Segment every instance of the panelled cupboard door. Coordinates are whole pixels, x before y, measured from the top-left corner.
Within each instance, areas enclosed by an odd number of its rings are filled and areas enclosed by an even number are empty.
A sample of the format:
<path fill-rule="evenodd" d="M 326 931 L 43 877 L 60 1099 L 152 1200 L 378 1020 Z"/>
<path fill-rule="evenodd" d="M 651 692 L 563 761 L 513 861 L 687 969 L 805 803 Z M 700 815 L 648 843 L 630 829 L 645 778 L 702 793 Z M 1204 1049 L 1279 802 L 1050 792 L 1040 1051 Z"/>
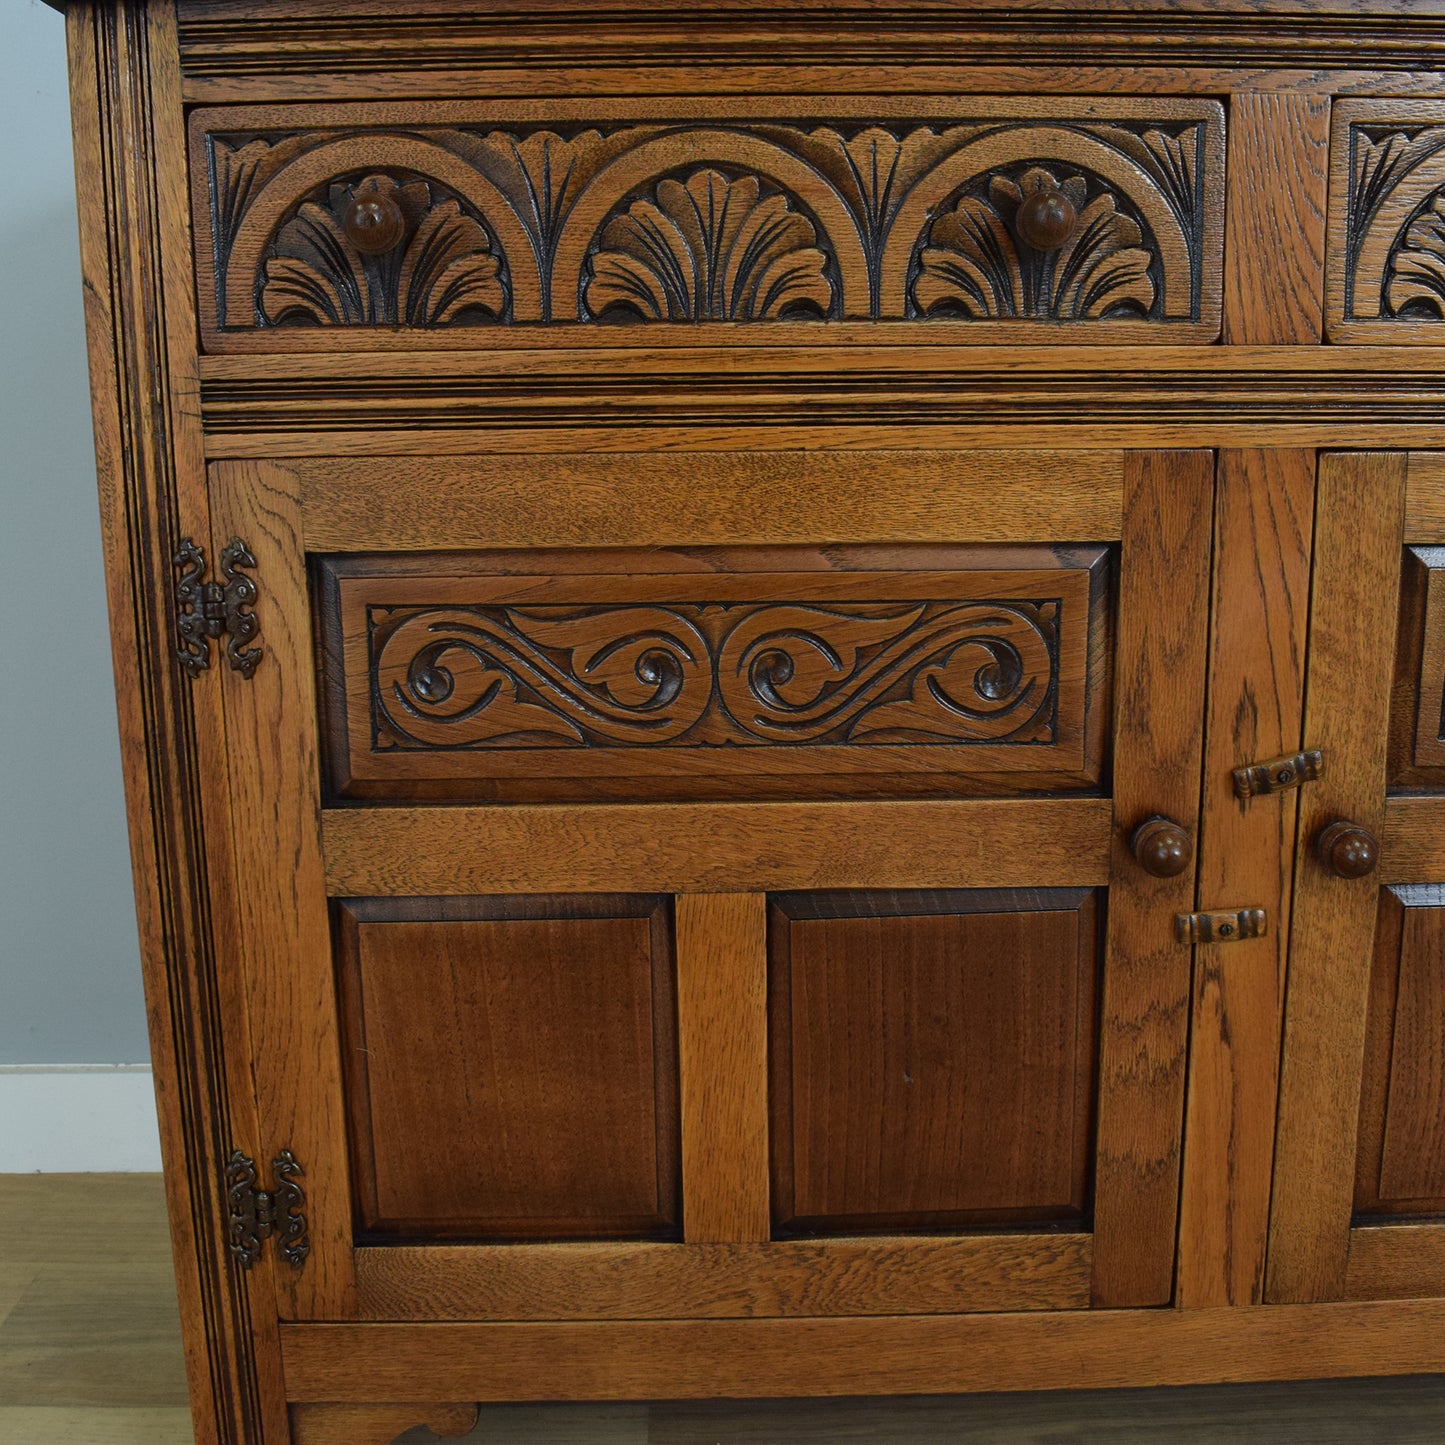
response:
<path fill-rule="evenodd" d="M 1445 920 L 1445 457 L 1402 453 L 1331 454 L 1321 457 L 1306 710 L 1306 744 L 1325 749 L 1325 773 L 1302 794 L 1267 1292 L 1274 1301 L 1401 1298 L 1445 1293 Z"/>
<path fill-rule="evenodd" d="M 1175 920 L 1193 908 L 1214 471 L 1208 452 L 558 454 L 217 464 L 211 469 L 212 543 L 254 587 L 255 667 L 223 667 L 236 875 L 260 1133 L 244 1145 L 262 1177 L 279 1161 L 270 1256 L 282 1319 L 566 1319 L 853 1315 L 1159 1305 L 1172 1296 L 1191 949 Z"/>

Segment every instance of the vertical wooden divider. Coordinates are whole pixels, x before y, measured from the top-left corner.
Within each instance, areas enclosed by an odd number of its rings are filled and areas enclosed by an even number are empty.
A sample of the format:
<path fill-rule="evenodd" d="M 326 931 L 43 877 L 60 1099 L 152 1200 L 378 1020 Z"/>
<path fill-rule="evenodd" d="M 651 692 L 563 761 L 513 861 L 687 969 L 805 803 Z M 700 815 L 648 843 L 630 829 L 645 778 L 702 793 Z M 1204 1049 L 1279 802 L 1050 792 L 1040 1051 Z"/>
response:
<path fill-rule="evenodd" d="M 1315 837 L 1329 822 L 1345 817 L 1381 834 L 1385 821 L 1386 759 L 1404 530 L 1407 453 L 1328 454 L 1320 459 L 1306 710 L 1306 738 L 1327 751 L 1324 775 L 1303 794 L 1296 858 L 1293 936 L 1287 990 L 1266 1294 L 1271 1302 L 1339 1299 L 1344 1292 L 1354 1185 L 1367 1006 L 1379 892 L 1378 875 L 1348 881 L 1328 874 L 1312 854 Z"/>
<path fill-rule="evenodd" d="M 679 896 L 676 901 L 679 1043 L 685 1241 L 691 1242 L 766 1242 L 771 1232 L 769 1187 L 766 908 L 764 894 L 700 894 Z"/>
<path fill-rule="evenodd" d="M 1187 1099 L 1176 1304 L 1200 1307 L 1262 1302 L 1282 1011 L 1299 798 L 1298 790 L 1240 800 L 1233 785 L 1234 768 L 1296 751 L 1302 744 L 1304 669 L 1314 505 L 1315 454 L 1308 450 L 1222 451 L 1217 476 L 1212 628 L 1197 901 L 1202 909 L 1261 906 L 1269 913 L 1269 933 L 1263 938 L 1197 950 Z"/>
<path fill-rule="evenodd" d="M 1153 814 L 1167 815 L 1194 835 L 1199 814 L 1212 522 L 1213 455 L 1206 451 L 1129 453 L 1126 458 L 1115 695 L 1114 812 L 1100 1051 L 1100 1093 L 1095 1190 L 1093 1302 L 1105 1308 L 1169 1303 L 1173 1288 L 1192 951 L 1175 937 L 1175 915 L 1194 908 L 1194 872 L 1160 880 L 1143 872 L 1128 846 L 1134 827 Z"/>
<path fill-rule="evenodd" d="M 1238 345 L 1311 344 L 1321 339 L 1326 241 L 1325 236 L 1331 102 L 1322 94 L 1241 92 L 1231 96 L 1229 113 L 1224 275 L 1223 342 Z"/>
<path fill-rule="evenodd" d="M 220 551 L 233 536 L 243 539 L 254 557 L 261 661 L 249 679 L 227 665 L 224 640 L 213 643 L 213 672 L 220 673 L 231 753 L 233 856 L 260 1134 L 256 1164 L 267 1188 L 277 1151 L 290 1149 L 303 1168 L 311 1253 L 299 1269 L 278 1261 L 273 1267 L 282 1319 L 346 1319 L 354 1313 L 351 1200 L 332 949 L 320 830 L 320 791 L 313 649 L 297 479 L 281 466 L 263 462 L 218 464 L 212 468 L 212 565 L 218 574 Z"/>

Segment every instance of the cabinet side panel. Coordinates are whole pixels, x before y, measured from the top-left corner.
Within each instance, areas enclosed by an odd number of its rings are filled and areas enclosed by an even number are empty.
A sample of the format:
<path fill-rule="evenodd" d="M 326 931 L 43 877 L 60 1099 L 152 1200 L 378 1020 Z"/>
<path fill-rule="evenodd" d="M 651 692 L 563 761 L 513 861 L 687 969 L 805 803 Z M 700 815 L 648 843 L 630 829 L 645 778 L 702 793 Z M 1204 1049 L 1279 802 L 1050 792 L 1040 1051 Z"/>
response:
<path fill-rule="evenodd" d="M 234 999 L 223 987 L 217 949 L 229 880 L 218 698 L 197 695 L 174 662 L 172 558 L 182 535 L 208 532 L 199 417 L 176 398 L 195 395 L 195 319 L 191 309 L 182 126 L 173 7 L 158 2 L 150 7 L 74 4 L 67 11 L 82 264 L 103 536 L 129 825 L 168 1203 L 197 1445 L 243 1445 L 288 1439 L 268 1269 L 243 1277 L 225 1252 L 222 1167 L 235 1137 L 251 1135 L 251 1109 L 244 1090 L 228 1090 L 226 1060 L 244 1055 Z"/>

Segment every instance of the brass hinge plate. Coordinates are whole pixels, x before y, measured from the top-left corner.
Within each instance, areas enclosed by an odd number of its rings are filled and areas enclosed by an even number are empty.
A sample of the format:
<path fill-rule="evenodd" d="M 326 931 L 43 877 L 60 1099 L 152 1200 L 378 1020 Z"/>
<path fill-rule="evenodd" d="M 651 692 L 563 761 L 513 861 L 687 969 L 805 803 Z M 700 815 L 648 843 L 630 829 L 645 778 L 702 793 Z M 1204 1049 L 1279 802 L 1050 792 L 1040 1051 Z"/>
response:
<path fill-rule="evenodd" d="M 259 634 L 259 622 L 252 608 L 259 594 L 255 581 L 241 569 L 255 569 L 256 562 L 245 541 L 233 537 L 223 550 L 219 561 L 224 582 L 204 580 L 207 567 L 204 550 L 187 536 L 175 555 L 177 656 L 185 672 L 194 679 L 211 666 L 211 641 L 227 636 L 226 655 L 231 668 L 249 680 L 262 658 L 262 648 L 250 645 Z"/>
<path fill-rule="evenodd" d="M 1324 756 L 1322 750 L 1308 750 L 1237 768 L 1232 772 L 1236 794 L 1241 799 L 1289 790 L 1320 777 L 1324 769 Z"/>
<path fill-rule="evenodd" d="M 1248 908 L 1232 911 L 1208 911 L 1176 915 L 1176 932 L 1179 942 L 1198 944 L 1227 943 L 1266 936 L 1268 930 L 1267 911 L 1262 908 Z"/>
<path fill-rule="evenodd" d="M 271 1165 L 275 1182 L 269 1191 L 260 1188 L 255 1162 L 241 1150 L 235 1150 L 224 1171 L 228 1206 L 228 1248 L 243 1268 L 251 1268 L 260 1258 L 264 1241 L 275 1236 L 280 1254 L 295 1268 L 302 1266 L 310 1251 L 304 1192 L 297 1181 L 304 1173 L 290 1150 L 281 1151 Z"/>

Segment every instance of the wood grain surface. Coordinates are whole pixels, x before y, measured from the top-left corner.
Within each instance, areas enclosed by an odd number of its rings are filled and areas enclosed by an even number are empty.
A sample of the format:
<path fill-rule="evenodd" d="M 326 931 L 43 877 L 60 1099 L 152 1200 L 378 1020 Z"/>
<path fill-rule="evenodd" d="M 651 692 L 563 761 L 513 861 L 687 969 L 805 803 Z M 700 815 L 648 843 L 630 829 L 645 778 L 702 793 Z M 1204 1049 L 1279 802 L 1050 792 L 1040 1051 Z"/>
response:
<path fill-rule="evenodd" d="M 690 1318 L 882 1315 L 996 1310 L 1077 1309 L 1087 1305 L 1091 1244 L 1088 1234 L 982 1234 L 953 1237 L 922 1236 L 781 1240 L 760 1244 L 656 1244 L 602 1243 L 482 1247 L 363 1248 L 357 1257 L 360 1316 L 374 1321 L 604 1319 L 674 1318 L 683 1299 Z"/>
<path fill-rule="evenodd" d="M 1230 344 L 1311 344 L 1321 337 L 1328 168 L 1330 102 L 1328 96 L 1303 92 L 1241 94 L 1231 99 L 1229 118 L 1223 341 Z"/>
<path fill-rule="evenodd" d="M 1260 1303 L 1262 1295 L 1269 1212 L 1281 1021 L 1290 928 L 1298 791 L 1239 800 L 1233 787 L 1233 768 L 1296 751 L 1302 745 L 1304 669 L 1316 463 L 1310 451 L 1222 451 L 1218 462 L 1215 535 L 1226 541 L 1214 551 L 1210 669 L 1197 897 L 1202 907 L 1255 906 L 1266 908 L 1270 927 L 1264 938 L 1200 950 L 1196 958 L 1176 1302 L 1189 1307 Z"/>
<path fill-rule="evenodd" d="M 1194 869 L 1163 879 L 1145 875 L 1128 848 L 1132 830 L 1152 815 L 1166 815 L 1194 836 L 1199 820 L 1212 525 L 1213 459 L 1207 452 L 1132 454 L 1127 468 L 1120 590 L 1114 762 L 1114 813 L 1099 1062 L 1099 1109 L 1094 1194 L 1094 1303 L 1103 1307 L 1167 1303 L 1173 1290 L 1192 955 L 1169 926 L 1175 914 L 1193 909 Z"/>
<path fill-rule="evenodd" d="M 1378 898 L 1378 879 L 1345 880 L 1328 874 L 1311 852 L 1318 832 L 1334 819 L 1348 818 L 1380 834 L 1386 821 L 1385 766 L 1405 499 L 1405 462 L 1403 456 L 1375 453 L 1321 457 L 1315 539 L 1317 561 L 1312 590 L 1305 734 L 1330 746 L 1329 769 L 1301 799 L 1287 1008 L 1285 1018 L 1266 1297 L 1274 1302 L 1339 1298 L 1345 1282 L 1370 968 Z"/>
<path fill-rule="evenodd" d="M 763 1241 L 770 1237 L 767 1159 L 768 1146 L 765 917 L 763 895 L 751 893 L 684 895 L 677 900 L 677 1029 L 681 1071 L 684 1237 L 690 1243 Z"/>

